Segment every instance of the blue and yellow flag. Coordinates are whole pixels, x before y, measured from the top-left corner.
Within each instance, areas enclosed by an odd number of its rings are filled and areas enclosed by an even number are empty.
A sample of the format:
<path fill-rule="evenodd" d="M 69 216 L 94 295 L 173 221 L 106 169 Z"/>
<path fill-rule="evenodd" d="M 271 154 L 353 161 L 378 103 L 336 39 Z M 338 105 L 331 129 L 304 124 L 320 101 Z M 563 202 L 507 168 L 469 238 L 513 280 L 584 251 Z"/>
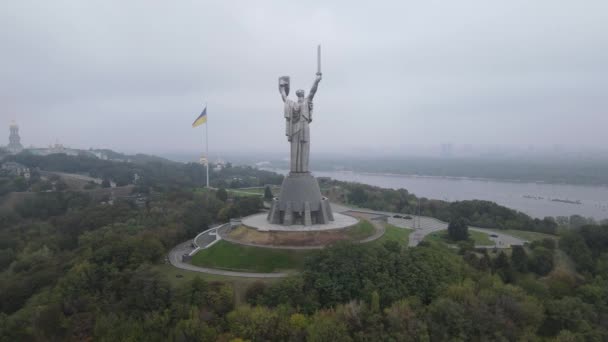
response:
<path fill-rule="evenodd" d="M 205 107 L 201 114 L 200 114 L 192 124 L 192 127 L 196 127 L 206 123 L 207 119 L 207 116 L 206 107 Z"/>

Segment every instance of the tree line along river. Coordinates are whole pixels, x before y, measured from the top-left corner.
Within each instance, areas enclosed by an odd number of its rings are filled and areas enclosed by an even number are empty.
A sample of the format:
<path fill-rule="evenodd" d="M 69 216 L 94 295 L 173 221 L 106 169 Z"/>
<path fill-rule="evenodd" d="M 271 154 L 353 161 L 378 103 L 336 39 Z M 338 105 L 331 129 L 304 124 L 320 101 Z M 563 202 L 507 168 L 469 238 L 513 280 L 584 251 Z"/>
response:
<path fill-rule="evenodd" d="M 317 177 L 328 177 L 342 181 L 355 182 L 393 189 L 404 188 L 417 196 L 448 201 L 469 200 L 473 199 L 493 201 L 499 204 L 525 213 L 533 217 L 581 215 L 599 220 L 608 218 L 608 187 L 600 186 L 587 186 L 559 184 L 511 182 L 465 178 L 454 178 L 364 173 L 345 171 L 319 171 L 312 173 Z M 286 174 L 287 170 L 273 169 L 268 170 Z"/>

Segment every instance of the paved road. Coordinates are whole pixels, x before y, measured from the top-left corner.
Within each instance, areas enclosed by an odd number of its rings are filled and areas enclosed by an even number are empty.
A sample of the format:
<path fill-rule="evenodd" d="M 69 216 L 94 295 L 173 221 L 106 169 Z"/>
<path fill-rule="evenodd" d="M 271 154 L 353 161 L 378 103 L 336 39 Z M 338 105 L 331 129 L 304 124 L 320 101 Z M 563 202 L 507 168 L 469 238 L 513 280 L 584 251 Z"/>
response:
<path fill-rule="evenodd" d="M 379 219 L 383 219 L 384 215 L 371 214 L 358 212 L 356 211 L 349 210 L 341 212 L 344 214 L 364 219 L 368 220 L 374 227 L 376 231 L 373 235 L 366 238 L 358 242 L 361 243 L 365 243 L 373 241 L 378 239 L 384 235 L 385 231 L 385 226 L 384 222 L 380 222 Z M 345 210 L 349 208 L 344 207 Z"/>
<path fill-rule="evenodd" d="M 332 210 L 335 213 L 342 213 L 350 211 L 355 209 L 339 204 L 335 203 L 330 203 Z"/>
<path fill-rule="evenodd" d="M 404 214 L 380 211 L 376 211 L 368 209 L 350 208 L 344 205 L 332 203 L 332 209 L 336 212 L 348 212 L 346 211 L 366 213 L 373 215 L 383 215 L 388 216 L 388 223 L 399 227 L 412 229 L 414 226 L 418 227 L 409 237 L 408 246 L 414 247 L 418 245 L 428 234 L 447 229 L 448 223 L 439 220 L 431 217 L 412 215 L 405 215 L 413 218 L 411 219 L 400 219 L 392 217 L 395 215 L 404 215 Z M 508 248 L 513 245 L 523 245 L 527 240 L 522 239 L 502 233 L 498 230 L 474 227 L 469 227 L 469 229 L 485 233 L 489 235 L 496 235 L 496 237 L 489 236 L 490 240 L 496 242 L 492 245 L 486 246 L 477 246 L 475 247 L 498 248 Z"/>
<path fill-rule="evenodd" d="M 409 215 L 413 219 L 404 219 L 389 217 L 388 222 L 393 225 L 404 228 L 408 228 L 417 227 L 414 232 L 410 235 L 408 245 L 413 247 L 417 245 L 428 235 L 435 232 L 447 229 L 448 223 L 432 218 L 423 216 Z M 513 245 L 522 245 L 528 241 L 499 232 L 501 231 L 495 230 L 483 229 L 475 227 L 469 227 L 470 230 L 482 232 L 491 235 L 495 235 L 496 237 L 489 236 L 490 240 L 494 241 L 494 245 L 484 246 L 477 246 L 475 247 L 498 248 L 508 248 Z"/>
<path fill-rule="evenodd" d="M 419 244 L 427 235 L 438 231 L 447 229 L 447 223 L 434 218 L 414 215 L 409 215 L 413 219 L 401 219 L 392 217 L 395 213 L 350 208 L 342 205 L 332 203 L 332 210 L 335 212 L 356 212 L 362 215 L 379 216 L 388 216 L 388 223 L 399 227 L 406 228 L 419 227 L 410 235 L 408 245 L 413 247 Z M 192 239 L 180 244 L 170 251 L 169 256 L 169 260 L 172 265 L 179 268 L 192 271 L 218 275 L 257 278 L 279 278 L 288 276 L 288 273 L 262 273 L 229 271 L 195 266 L 191 264 L 182 262 L 182 255 L 191 253 L 194 249 Z M 521 239 L 492 230 L 469 227 L 469 229 L 495 235 L 497 237 L 490 237 L 491 240 L 495 241 L 495 245 L 489 246 L 477 246 L 491 248 L 495 247 L 502 248 L 507 248 L 512 245 L 523 245 L 526 240 Z M 203 249 L 216 241 L 216 239 L 221 239 L 217 231 L 219 227 L 215 227 L 201 234 L 196 237 L 196 244 Z M 377 239 L 384 233 L 384 226 L 375 220 L 370 220 L 377 228 L 382 227 L 382 231 L 367 239 L 365 242 Z"/>

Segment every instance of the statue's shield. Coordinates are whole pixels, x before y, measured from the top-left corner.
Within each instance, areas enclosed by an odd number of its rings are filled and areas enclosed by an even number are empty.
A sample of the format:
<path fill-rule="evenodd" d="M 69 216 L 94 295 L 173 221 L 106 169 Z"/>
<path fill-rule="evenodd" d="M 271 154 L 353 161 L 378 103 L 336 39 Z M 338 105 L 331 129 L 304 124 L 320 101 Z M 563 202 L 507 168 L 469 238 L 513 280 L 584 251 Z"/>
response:
<path fill-rule="evenodd" d="M 285 90 L 285 94 L 288 95 L 289 95 L 290 87 L 290 77 L 288 76 L 282 76 L 280 77 L 279 78 L 279 90 L 283 87 Z"/>

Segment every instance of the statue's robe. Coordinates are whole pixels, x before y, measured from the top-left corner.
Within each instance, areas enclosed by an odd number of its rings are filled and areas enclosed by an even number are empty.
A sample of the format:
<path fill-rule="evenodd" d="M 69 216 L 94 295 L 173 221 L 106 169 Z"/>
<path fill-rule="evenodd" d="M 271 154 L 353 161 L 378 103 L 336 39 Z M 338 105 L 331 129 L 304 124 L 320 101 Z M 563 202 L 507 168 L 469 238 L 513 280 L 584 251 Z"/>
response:
<path fill-rule="evenodd" d="M 311 107 L 312 107 L 310 99 L 307 97 L 301 102 L 293 101 L 289 99 L 285 100 L 284 113 L 286 120 L 286 135 L 291 145 L 290 172 L 308 172 L 309 155 L 310 147 L 310 136 L 309 125 L 312 113 Z"/>

